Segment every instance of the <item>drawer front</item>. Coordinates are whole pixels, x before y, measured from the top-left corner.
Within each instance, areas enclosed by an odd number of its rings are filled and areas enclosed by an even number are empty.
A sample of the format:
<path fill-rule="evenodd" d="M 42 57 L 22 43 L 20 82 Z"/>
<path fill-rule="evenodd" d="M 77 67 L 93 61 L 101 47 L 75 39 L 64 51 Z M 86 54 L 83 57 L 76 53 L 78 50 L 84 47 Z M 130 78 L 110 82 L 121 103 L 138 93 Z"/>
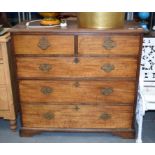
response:
<path fill-rule="evenodd" d="M 126 81 L 128 82 L 120 81 L 50 81 L 28 80 L 24 80 L 19 82 L 20 90 L 20 96 L 21 102 L 55 102 L 66 103 L 64 102 L 75 103 L 79 102 L 86 103 L 97 103 L 95 102 L 102 103 L 127 103 L 134 104 L 135 84 L 133 81 Z"/>
<path fill-rule="evenodd" d="M 24 127 L 45 128 L 98 128 L 132 128 L 133 112 L 133 107 L 131 106 L 117 106 L 87 105 L 64 105 L 60 106 L 56 105 L 39 105 L 35 106 L 30 104 L 25 104 L 27 105 L 22 105 L 22 119 L 23 125 Z"/>
<path fill-rule="evenodd" d="M 7 90 L 5 87 L 0 87 L 0 110 L 8 110 L 9 109 L 8 105 L 8 101 Z"/>
<path fill-rule="evenodd" d="M 5 78 L 4 65 L 0 63 L 0 85 L 3 84 L 5 84 Z"/>
<path fill-rule="evenodd" d="M 84 35 L 82 35 L 78 37 L 78 43 L 79 51 L 78 51 L 80 55 L 87 54 L 95 54 L 93 55 L 102 54 L 108 54 L 113 55 L 111 54 L 118 55 L 137 55 L 139 51 L 140 41 L 140 37 L 138 36 L 129 36 L 119 35 L 113 36 L 115 35 L 109 36 L 99 36 L 93 35 L 95 36 Z"/>
<path fill-rule="evenodd" d="M 25 78 L 36 78 L 34 77 L 41 78 L 64 77 L 74 77 L 72 78 L 83 77 L 96 78 L 96 77 L 100 78 L 102 77 L 106 78 L 113 77 L 128 77 L 126 78 L 132 77 L 136 77 L 137 64 L 137 60 L 133 58 L 82 58 L 82 57 L 78 59 L 79 61 L 78 63 L 74 63 L 74 58 L 45 58 L 26 58 L 22 57 L 24 58 L 17 58 L 18 76 L 20 78 L 24 77 Z"/>
<path fill-rule="evenodd" d="M 17 35 L 13 36 L 14 41 L 14 45 L 15 53 L 18 54 L 69 54 L 73 55 L 74 51 L 74 38 L 73 36 L 57 35 Z"/>

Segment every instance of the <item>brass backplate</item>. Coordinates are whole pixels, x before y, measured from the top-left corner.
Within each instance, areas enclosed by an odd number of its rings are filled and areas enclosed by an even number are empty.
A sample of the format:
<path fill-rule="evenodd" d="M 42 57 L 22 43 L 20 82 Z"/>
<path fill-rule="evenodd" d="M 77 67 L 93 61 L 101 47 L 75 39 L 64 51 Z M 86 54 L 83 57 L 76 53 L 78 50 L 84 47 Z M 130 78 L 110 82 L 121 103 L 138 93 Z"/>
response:
<path fill-rule="evenodd" d="M 109 95 L 113 93 L 113 88 L 103 88 L 101 91 L 102 95 L 108 96 Z"/>
<path fill-rule="evenodd" d="M 42 87 L 40 91 L 45 95 L 48 95 L 52 93 L 53 91 L 54 90 L 50 87 Z"/>
<path fill-rule="evenodd" d="M 44 50 L 49 49 L 47 48 L 51 46 L 51 45 L 48 40 L 47 37 L 43 36 L 44 37 L 41 37 L 39 41 L 38 46 L 40 49 Z"/>
<path fill-rule="evenodd" d="M 123 12 L 79 12 L 78 14 L 77 12 L 78 19 L 78 23 L 79 27 L 84 28 L 100 28 L 98 29 L 103 28 L 103 29 L 110 28 L 120 28 L 124 26 L 125 17 L 125 13 Z"/>
<path fill-rule="evenodd" d="M 52 69 L 52 65 L 50 64 L 40 64 L 39 67 L 40 70 L 44 72 L 47 72 L 51 70 Z"/>
<path fill-rule="evenodd" d="M 48 113 L 43 114 L 43 117 L 48 120 L 54 119 L 54 114 L 50 112 L 46 112 Z"/>
<path fill-rule="evenodd" d="M 105 65 L 101 66 L 101 69 L 104 71 L 108 73 L 115 69 L 115 66 L 112 64 L 103 64 Z"/>
<path fill-rule="evenodd" d="M 100 115 L 100 119 L 104 120 L 108 120 L 111 119 L 111 115 L 107 113 L 103 113 Z"/>

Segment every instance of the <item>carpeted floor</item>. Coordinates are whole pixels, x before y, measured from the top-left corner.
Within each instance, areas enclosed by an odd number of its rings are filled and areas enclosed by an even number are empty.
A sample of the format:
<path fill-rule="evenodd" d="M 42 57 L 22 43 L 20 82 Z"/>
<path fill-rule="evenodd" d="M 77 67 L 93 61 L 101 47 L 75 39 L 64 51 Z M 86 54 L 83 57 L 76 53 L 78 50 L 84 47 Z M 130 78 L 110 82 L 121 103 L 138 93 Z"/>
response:
<path fill-rule="evenodd" d="M 9 128 L 9 122 L 5 120 L 1 119 L 0 120 L 0 143 L 133 143 L 136 141 L 133 139 L 123 139 L 119 137 L 106 133 L 62 133 L 43 133 L 39 135 L 34 136 L 29 138 L 21 137 L 19 135 L 19 128 L 20 122 L 18 119 L 18 128 L 16 132 L 12 132 Z M 146 143 L 154 143 L 155 141 L 155 112 L 151 111 L 153 112 L 147 112 L 144 119 L 143 130 L 143 142 Z"/>

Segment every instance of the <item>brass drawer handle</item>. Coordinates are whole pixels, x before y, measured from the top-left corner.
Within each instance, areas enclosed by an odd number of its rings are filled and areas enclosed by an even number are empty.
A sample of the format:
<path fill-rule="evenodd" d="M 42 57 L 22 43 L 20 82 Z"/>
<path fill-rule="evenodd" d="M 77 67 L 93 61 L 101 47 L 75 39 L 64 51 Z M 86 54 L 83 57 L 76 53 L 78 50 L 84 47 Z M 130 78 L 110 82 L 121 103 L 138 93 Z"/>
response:
<path fill-rule="evenodd" d="M 40 64 L 39 67 L 40 70 L 44 72 L 48 72 L 52 69 L 52 65 L 50 64 Z"/>
<path fill-rule="evenodd" d="M 115 47 L 116 47 L 116 43 L 112 40 L 110 39 L 112 38 L 108 37 L 104 40 L 103 46 L 106 50 L 110 50 Z"/>
<path fill-rule="evenodd" d="M 75 105 L 74 109 L 76 110 L 74 111 L 79 111 L 80 109 L 81 108 L 77 105 Z"/>
<path fill-rule="evenodd" d="M 39 41 L 38 46 L 40 49 L 44 50 L 48 49 L 51 45 L 48 40 L 44 35 L 43 37 L 41 37 Z"/>
<path fill-rule="evenodd" d="M 107 113 L 103 113 L 100 115 L 100 119 L 104 120 L 108 120 L 111 119 L 111 115 Z"/>
<path fill-rule="evenodd" d="M 80 84 L 77 80 L 76 83 L 75 81 L 73 85 L 76 87 L 79 87 L 80 85 Z"/>
<path fill-rule="evenodd" d="M 115 66 L 111 64 L 104 64 L 105 65 L 101 66 L 101 69 L 108 73 L 115 69 Z"/>
<path fill-rule="evenodd" d="M 53 89 L 49 87 L 43 87 L 42 86 L 41 91 L 44 95 L 48 95 L 52 93 L 53 91 Z"/>
<path fill-rule="evenodd" d="M 113 93 L 113 88 L 103 88 L 101 91 L 102 95 L 108 96 L 109 95 Z"/>
<path fill-rule="evenodd" d="M 55 117 L 53 113 L 49 112 L 45 113 L 44 112 L 43 117 L 48 120 L 54 119 L 54 117 Z"/>

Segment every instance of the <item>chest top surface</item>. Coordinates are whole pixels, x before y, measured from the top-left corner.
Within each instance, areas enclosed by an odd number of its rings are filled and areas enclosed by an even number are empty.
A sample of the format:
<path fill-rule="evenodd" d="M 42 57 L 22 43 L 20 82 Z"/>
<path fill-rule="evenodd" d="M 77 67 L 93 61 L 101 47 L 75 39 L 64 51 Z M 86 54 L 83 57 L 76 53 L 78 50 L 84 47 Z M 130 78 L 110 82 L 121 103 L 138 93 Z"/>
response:
<path fill-rule="evenodd" d="M 10 28 L 10 32 L 15 33 L 42 33 L 40 32 L 49 33 L 65 33 L 69 34 L 90 33 L 115 33 L 113 34 L 122 33 L 120 34 L 126 33 L 124 34 L 128 33 L 139 34 L 143 32 L 143 29 L 139 28 L 137 25 L 137 24 L 130 23 L 126 23 L 123 28 L 113 29 L 96 29 L 80 28 L 78 26 L 77 21 L 73 21 L 75 20 L 71 21 L 67 21 L 67 27 L 60 27 L 44 28 L 30 28 L 26 27 L 26 23 L 22 23 L 15 26 L 11 29 Z"/>

